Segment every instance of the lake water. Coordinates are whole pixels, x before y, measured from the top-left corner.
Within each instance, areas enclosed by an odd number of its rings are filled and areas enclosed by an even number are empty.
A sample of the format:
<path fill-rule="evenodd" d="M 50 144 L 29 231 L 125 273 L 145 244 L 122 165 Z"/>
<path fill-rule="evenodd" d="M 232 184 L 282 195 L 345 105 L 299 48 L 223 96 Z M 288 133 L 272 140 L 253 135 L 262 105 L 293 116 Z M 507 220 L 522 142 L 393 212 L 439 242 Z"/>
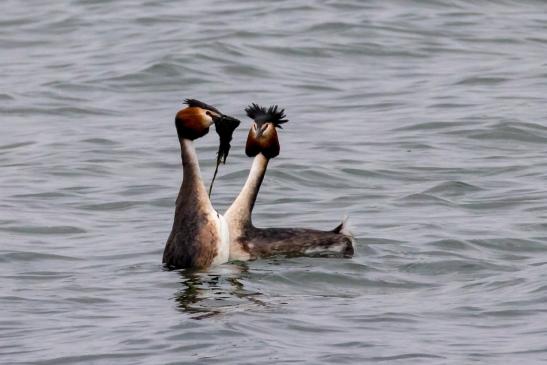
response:
<path fill-rule="evenodd" d="M 547 362 L 547 3 L 540 1 L 232 1 L 4 1 L 0 18 L 0 358 L 2 364 L 441 364 L 532 364 Z M 272 161 L 258 200 L 253 221 L 260 227 L 295 226 L 331 229 L 347 214 L 356 238 L 356 256 L 352 259 L 276 258 L 222 266 L 200 274 L 162 269 L 162 251 L 171 228 L 175 200 L 182 177 L 179 150 L 173 119 L 186 97 L 199 98 L 242 120 L 227 165 L 221 167 L 213 195 L 214 206 L 224 212 L 243 184 L 251 163 L 242 150 L 250 122 L 242 110 L 251 102 L 284 106 L 290 121 L 280 133 L 282 154 Z M 218 136 L 213 133 L 196 142 L 206 184 L 212 177 Z"/>

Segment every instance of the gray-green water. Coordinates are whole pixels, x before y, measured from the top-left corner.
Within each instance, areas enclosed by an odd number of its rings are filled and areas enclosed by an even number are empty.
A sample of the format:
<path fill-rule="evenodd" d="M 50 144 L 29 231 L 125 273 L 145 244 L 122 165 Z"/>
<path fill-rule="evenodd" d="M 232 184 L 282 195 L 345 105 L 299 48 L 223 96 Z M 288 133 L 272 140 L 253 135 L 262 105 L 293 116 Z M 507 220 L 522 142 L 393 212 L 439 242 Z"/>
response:
<path fill-rule="evenodd" d="M 357 364 L 366 363 L 467 364 L 472 363 L 527 364 L 547 362 L 547 107 L 547 4 L 540 1 L 229 1 L 6 1 L 1 4 L 0 27 L 0 362 L 4 364 Z M 245 121 L 236 133 L 228 165 L 222 166 L 213 197 L 215 207 L 224 212 L 244 182 L 251 161 L 243 155 L 243 146 L 249 123 L 242 110 L 250 101 L 285 106 L 290 121 L 280 133 L 282 154 L 271 163 L 256 208 L 255 223 L 260 226 L 302 226 L 331 229 L 348 213 L 358 242 L 354 259 L 281 258 L 224 266 L 199 274 L 163 271 L 161 264 L 162 249 L 171 227 L 174 202 L 182 176 L 173 116 L 186 96 L 202 99 Z M 205 181 L 212 177 L 217 138 L 214 132 L 197 142 Z"/>

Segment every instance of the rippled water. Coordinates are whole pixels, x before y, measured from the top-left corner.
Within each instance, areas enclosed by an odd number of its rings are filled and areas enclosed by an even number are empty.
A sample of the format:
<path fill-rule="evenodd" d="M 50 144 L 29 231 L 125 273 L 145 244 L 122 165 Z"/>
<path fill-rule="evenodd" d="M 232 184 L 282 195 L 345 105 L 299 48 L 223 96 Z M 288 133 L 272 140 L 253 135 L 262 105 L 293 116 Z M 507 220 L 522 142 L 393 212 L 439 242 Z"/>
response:
<path fill-rule="evenodd" d="M 91 1 L 26 2 L 7 0 L 0 15 L 0 187 L 0 362 L 4 364 L 247 364 L 474 363 L 539 363 L 547 360 L 547 122 L 547 6 L 541 1 L 300 1 L 263 2 Z M 285 106 L 290 121 L 281 132 L 282 154 L 271 163 L 256 209 L 255 222 L 260 226 L 302 226 L 331 229 L 348 213 L 358 242 L 354 259 L 280 258 L 225 265 L 204 273 L 167 272 L 160 266 L 163 247 L 171 227 L 174 203 L 182 176 L 173 117 L 185 97 L 200 98 L 246 121 L 237 131 L 228 165 L 222 166 L 213 197 L 215 206 L 223 212 L 242 186 L 251 163 L 242 150 L 249 123 L 242 110 L 250 101 Z M 197 142 L 205 181 L 212 177 L 217 138 L 214 133 Z"/>

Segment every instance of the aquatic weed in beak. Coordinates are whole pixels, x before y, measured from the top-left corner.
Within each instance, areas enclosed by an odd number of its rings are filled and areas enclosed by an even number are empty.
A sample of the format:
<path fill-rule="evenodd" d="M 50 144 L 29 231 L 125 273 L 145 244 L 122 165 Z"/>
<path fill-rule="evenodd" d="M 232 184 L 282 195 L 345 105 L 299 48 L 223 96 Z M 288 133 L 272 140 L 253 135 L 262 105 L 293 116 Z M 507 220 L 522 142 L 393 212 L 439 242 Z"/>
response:
<path fill-rule="evenodd" d="M 209 196 L 211 195 L 212 189 L 218 170 L 218 168 L 221 162 L 224 164 L 229 153 L 231 147 L 230 142 L 231 142 L 233 133 L 238 126 L 240 125 L 240 121 L 238 119 L 222 114 L 218 117 L 214 117 L 213 120 L 215 125 L 215 129 L 219 137 L 219 147 L 217 153 L 217 158 L 216 165 L 213 177 L 211 183 L 209 191 Z"/>
<path fill-rule="evenodd" d="M 223 114 L 220 118 L 213 118 L 215 124 L 215 128 L 220 140 L 219 148 L 217 154 L 217 166 L 220 162 L 225 163 L 231 147 L 230 142 L 231 142 L 233 133 L 238 126 L 240 125 L 240 121 L 237 119 Z"/>

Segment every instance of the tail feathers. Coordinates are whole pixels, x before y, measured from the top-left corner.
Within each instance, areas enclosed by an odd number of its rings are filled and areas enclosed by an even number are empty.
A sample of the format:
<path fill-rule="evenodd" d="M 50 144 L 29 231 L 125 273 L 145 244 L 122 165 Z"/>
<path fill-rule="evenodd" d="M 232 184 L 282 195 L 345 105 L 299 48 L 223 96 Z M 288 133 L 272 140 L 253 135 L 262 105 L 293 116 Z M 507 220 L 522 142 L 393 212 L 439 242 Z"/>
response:
<path fill-rule="evenodd" d="M 345 216 L 342 221 L 337 227 L 332 230 L 332 232 L 343 235 L 353 237 L 353 235 L 349 229 L 349 220 L 348 216 Z"/>

